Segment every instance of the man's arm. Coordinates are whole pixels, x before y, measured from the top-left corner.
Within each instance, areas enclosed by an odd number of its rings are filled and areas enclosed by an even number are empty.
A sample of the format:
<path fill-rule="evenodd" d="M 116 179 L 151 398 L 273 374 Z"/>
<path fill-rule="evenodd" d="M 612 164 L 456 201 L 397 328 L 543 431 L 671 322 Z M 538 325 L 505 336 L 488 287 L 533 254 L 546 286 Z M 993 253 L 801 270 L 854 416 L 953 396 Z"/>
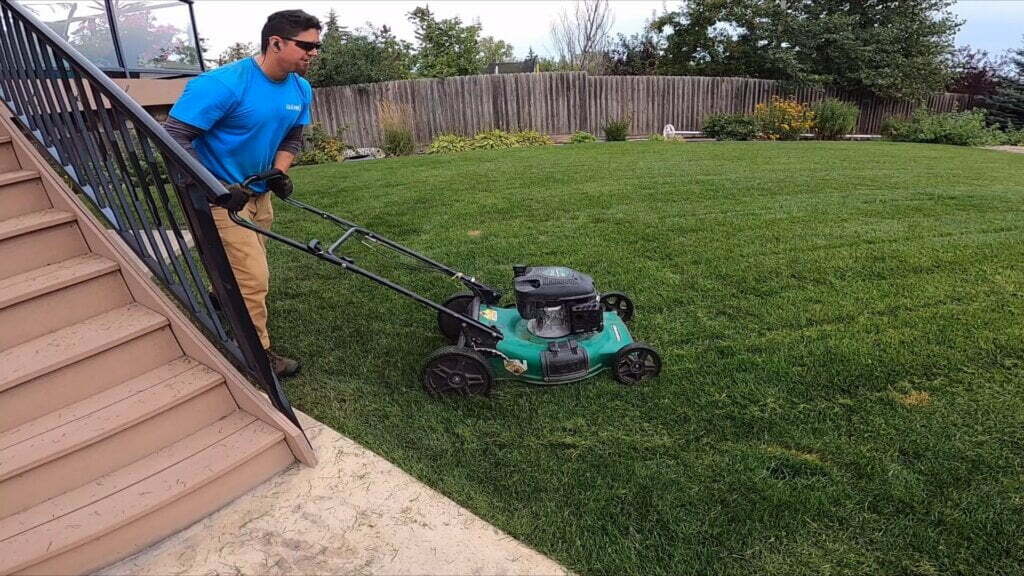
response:
<path fill-rule="evenodd" d="M 273 164 L 273 167 L 278 169 L 286 173 L 301 150 L 302 144 L 303 126 L 299 125 L 292 128 L 285 137 L 276 152 Z"/>
<path fill-rule="evenodd" d="M 169 116 L 163 125 L 164 128 L 176 143 L 186 150 L 190 155 L 198 161 L 199 159 L 191 143 L 203 134 L 203 130 L 195 126 L 180 121 L 172 116 Z"/>

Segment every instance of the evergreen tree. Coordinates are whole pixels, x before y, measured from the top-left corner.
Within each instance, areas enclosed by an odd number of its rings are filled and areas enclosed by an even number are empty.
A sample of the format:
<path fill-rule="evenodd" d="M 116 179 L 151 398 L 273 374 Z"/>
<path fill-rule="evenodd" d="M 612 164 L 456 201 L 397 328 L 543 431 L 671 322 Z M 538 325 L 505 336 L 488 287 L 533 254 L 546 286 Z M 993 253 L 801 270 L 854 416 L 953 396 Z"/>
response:
<path fill-rule="evenodd" d="M 1009 60 L 1012 67 L 1011 71 L 1000 79 L 998 86 L 994 95 L 984 98 L 981 103 L 982 107 L 988 110 L 988 121 L 1005 129 L 1024 129 L 1024 46 L 1011 52 Z"/>

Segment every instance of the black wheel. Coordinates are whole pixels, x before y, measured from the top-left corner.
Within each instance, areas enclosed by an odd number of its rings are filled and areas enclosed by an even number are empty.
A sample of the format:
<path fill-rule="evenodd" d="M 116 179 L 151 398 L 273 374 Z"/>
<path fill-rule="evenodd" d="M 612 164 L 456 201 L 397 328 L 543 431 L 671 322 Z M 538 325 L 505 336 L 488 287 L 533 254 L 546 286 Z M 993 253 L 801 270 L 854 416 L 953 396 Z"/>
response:
<path fill-rule="evenodd" d="M 441 333 L 450 343 L 454 343 L 458 342 L 462 329 L 461 323 L 456 319 L 442 312 L 438 311 L 438 326 Z M 470 313 L 474 295 L 467 292 L 454 294 L 444 302 L 443 306 L 455 312 L 468 316 Z"/>
<path fill-rule="evenodd" d="M 428 357 L 424 365 L 422 376 L 423 385 L 426 392 L 433 397 L 457 395 L 464 396 L 489 394 L 494 381 L 494 375 L 490 364 L 482 354 L 473 350 L 456 346 L 446 346 L 437 350 Z"/>
<path fill-rule="evenodd" d="M 642 343 L 633 343 L 621 349 L 616 354 L 614 365 L 614 374 L 617 381 L 624 384 L 632 385 L 656 377 L 661 371 L 661 359 L 657 352 L 652 348 Z"/>
<path fill-rule="evenodd" d="M 621 318 L 623 322 L 628 322 L 632 319 L 634 312 L 634 307 L 633 303 L 629 297 L 623 293 L 617 292 L 610 292 L 601 295 L 600 301 L 606 311 L 613 311 Z"/>

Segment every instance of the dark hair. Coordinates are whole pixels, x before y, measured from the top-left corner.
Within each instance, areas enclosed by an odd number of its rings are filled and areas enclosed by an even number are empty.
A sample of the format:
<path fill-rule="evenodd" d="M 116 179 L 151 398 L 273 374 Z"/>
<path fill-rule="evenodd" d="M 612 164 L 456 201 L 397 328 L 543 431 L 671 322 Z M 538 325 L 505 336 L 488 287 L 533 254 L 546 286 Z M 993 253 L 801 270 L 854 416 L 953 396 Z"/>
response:
<path fill-rule="evenodd" d="M 286 10 L 276 12 L 270 15 L 262 29 L 261 36 L 261 52 L 265 53 L 269 46 L 269 40 L 271 36 L 276 36 L 290 38 L 294 37 L 306 30 L 313 29 L 322 30 L 320 22 L 317 18 L 301 10 Z"/>

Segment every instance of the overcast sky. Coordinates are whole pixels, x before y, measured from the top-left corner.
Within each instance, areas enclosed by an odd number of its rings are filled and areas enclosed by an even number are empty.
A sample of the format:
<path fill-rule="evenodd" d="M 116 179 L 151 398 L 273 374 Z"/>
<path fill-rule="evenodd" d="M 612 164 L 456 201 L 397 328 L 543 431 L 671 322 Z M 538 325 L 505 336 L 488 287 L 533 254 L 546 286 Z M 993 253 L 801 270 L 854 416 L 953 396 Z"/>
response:
<path fill-rule="evenodd" d="M 479 19 L 484 33 L 512 43 L 518 58 L 524 57 L 531 46 L 541 56 L 551 54 L 549 34 L 550 24 L 563 9 L 571 9 L 574 1 L 552 0 L 451 0 L 419 1 L 393 0 L 313 0 L 301 1 L 261 0 L 195 0 L 197 25 L 201 36 L 208 39 L 208 57 L 214 57 L 230 45 L 240 41 L 258 44 L 260 30 L 267 16 L 274 11 L 289 8 L 301 8 L 323 19 L 332 7 L 338 12 L 341 23 L 351 29 L 363 26 L 369 21 L 378 26 L 386 24 L 401 38 L 414 42 L 413 29 L 405 15 L 415 7 L 427 3 L 436 16 L 443 18 L 458 16 L 467 24 Z M 1024 45 L 1024 0 L 959 0 L 952 11 L 965 22 L 957 37 L 957 45 L 967 44 L 996 54 Z M 615 18 L 614 32 L 628 34 L 638 32 L 653 13 L 679 7 L 679 0 L 612 0 L 611 5 Z"/>

